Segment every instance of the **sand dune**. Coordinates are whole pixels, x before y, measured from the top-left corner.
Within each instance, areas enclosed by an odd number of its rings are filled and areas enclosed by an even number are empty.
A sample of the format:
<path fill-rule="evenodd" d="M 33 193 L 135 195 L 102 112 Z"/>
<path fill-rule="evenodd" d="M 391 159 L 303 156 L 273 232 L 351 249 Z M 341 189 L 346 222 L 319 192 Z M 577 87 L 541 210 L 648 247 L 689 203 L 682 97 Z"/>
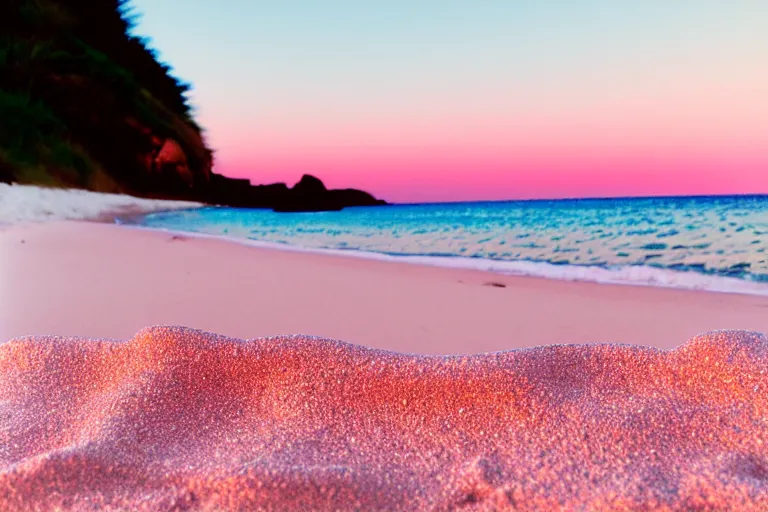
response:
<path fill-rule="evenodd" d="M 128 342 L 47 337 L 15 339 L 0 345 L 0 510 L 254 510 L 576 510 L 768 510 L 768 338 L 748 332 L 716 332 L 694 338 L 672 351 L 617 345 L 550 346 L 474 356 L 413 356 L 375 350 L 319 338 L 279 337 L 242 341 L 182 328 L 158 327 L 143 329 Z"/>

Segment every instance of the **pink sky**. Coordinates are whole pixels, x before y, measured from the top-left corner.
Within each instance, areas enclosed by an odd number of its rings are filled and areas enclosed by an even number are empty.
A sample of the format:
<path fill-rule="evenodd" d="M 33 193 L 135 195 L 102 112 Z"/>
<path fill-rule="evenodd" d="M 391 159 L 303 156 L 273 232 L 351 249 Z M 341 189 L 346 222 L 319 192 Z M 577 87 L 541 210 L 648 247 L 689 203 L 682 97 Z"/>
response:
<path fill-rule="evenodd" d="M 552 197 L 768 193 L 768 100 L 762 102 L 758 85 L 768 86 L 768 80 L 706 82 L 697 89 L 685 90 L 689 82 L 681 79 L 679 83 L 633 90 L 625 83 L 601 94 L 581 94 L 578 102 L 553 95 L 549 102 L 542 98 L 507 99 L 498 91 L 488 91 L 476 102 L 458 106 L 435 94 L 432 101 L 384 111 L 371 106 L 352 112 L 302 106 L 284 111 L 281 123 L 238 129 L 240 122 L 215 121 L 225 128 L 215 137 L 221 147 L 217 170 L 233 176 L 252 177 L 259 182 L 296 181 L 304 171 L 319 175 L 330 187 L 361 187 L 395 202 Z M 270 118 L 281 116 L 267 111 Z"/>
<path fill-rule="evenodd" d="M 243 3 L 236 9 L 214 2 L 197 2 L 180 11 L 171 0 L 135 1 L 143 17 L 137 32 L 148 35 L 177 74 L 195 85 L 191 99 L 216 155 L 216 172 L 261 183 L 297 181 L 304 172 L 316 175 L 333 187 L 359 187 L 394 202 L 602 196 L 768 193 L 768 30 L 768 2 L 675 1 L 555 0 L 548 2 L 489 0 L 482 9 L 451 1 L 331 2 L 320 4 L 307 0 Z"/>

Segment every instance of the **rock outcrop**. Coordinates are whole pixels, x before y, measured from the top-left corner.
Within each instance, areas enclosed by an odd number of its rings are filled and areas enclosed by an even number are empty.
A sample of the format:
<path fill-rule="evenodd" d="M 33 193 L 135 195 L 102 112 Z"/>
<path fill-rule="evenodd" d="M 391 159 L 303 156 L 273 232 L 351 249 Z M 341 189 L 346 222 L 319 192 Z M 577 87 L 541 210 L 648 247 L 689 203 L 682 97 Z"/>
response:
<path fill-rule="evenodd" d="M 173 139 L 166 139 L 160 148 L 152 163 L 152 171 L 161 175 L 167 175 L 169 174 L 178 176 L 188 187 L 192 188 L 195 183 L 195 178 L 188 165 L 185 153 L 179 144 Z"/>
<path fill-rule="evenodd" d="M 290 188 L 284 183 L 252 186 L 247 179 L 233 179 L 214 174 L 208 186 L 209 193 L 198 199 L 210 203 L 237 207 L 268 208 L 281 212 L 320 211 L 335 211 L 354 206 L 375 206 L 388 204 L 384 201 L 377 199 L 366 192 L 352 189 L 336 190 L 328 190 L 319 178 L 305 174 L 294 187 Z"/>
<path fill-rule="evenodd" d="M 8 184 L 12 183 L 14 179 L 12 167 L 5 162 L 1 157 L 0 160 L 0 183 L 4 183 Z"/>

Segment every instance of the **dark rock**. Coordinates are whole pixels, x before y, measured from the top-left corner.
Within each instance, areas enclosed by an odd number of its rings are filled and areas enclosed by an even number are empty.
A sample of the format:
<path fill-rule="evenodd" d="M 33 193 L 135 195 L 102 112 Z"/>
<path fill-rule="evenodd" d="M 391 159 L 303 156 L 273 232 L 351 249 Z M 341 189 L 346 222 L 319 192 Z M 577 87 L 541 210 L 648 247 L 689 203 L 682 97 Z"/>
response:
<path fill-rule="evenodd" d="M 321 180 L 313 176 L 305 174 L 293 188 L 294 193 L 300 195 L 310 197 L 321 195 L 327 191 L 327 189 Z"/>
<path fill-rule="evenodd" d="M 268 208 L 281 212 L 337 211 L 346 207 L 359 206 L 375 206 L 388 204 L 375 198 L 366 192 L 354 189 L 328 190 L 320 179 L 310 175 L 304 175 L 292 189 L 282 182 L 266 185 L 251 185 L 248 179 L 233 179 L 212 173 L 210 179 L 195 199 L 215 205 L 249 208 Z"/>
<path fill-rule="evenodd" d="M 10 166 L 4 163 L 4 161 L 0 158 L 0 183 L 10 184 L 14 182 L 14 175 Z"/>
<path fill-rule="evenodd" d="M 329 191 L 329 196 L 332 202 L 346 206 L 368 206 L 387 205 L 386 201 L 377 199 L 369 193 L 355 189 L 338 189 Z"/>

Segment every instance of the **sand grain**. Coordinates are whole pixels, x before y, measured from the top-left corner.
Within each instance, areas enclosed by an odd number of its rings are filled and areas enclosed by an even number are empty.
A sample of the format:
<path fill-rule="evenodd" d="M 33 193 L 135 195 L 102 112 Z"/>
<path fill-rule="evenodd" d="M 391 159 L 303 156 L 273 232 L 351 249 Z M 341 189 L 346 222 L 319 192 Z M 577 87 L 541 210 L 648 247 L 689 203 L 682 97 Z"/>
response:
<path fill-rule="evenodd" d="M 0 510 L 253 510 L 661 510 L 768 510 L 768 338 L 749 332 L 716 332 L 700 336 L 671 351 L 616 345 L 552 346 L 473 356 L 413 356 L 375 350 L 319 338 L 279 337 L 242 341 L 182 328 L 153 326 L 126 342 L 47 337 L 14 339 L 0 346 Z"/>

